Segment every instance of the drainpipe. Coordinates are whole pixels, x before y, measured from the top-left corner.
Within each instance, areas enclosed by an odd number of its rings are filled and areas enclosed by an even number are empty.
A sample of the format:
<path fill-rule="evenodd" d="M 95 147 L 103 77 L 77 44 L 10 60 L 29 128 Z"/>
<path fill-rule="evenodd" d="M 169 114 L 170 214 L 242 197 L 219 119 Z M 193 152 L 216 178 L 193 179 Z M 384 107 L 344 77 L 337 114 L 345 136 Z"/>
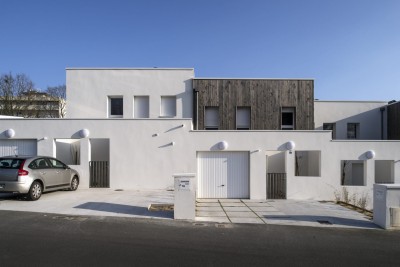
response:
<path fill-rule="evenodd" d="M 381 107 L 380 109 L 381 115 L 381 140 L 384 140 L 384 112 L 386 108 L 385 107 Z"/>
<path fill-rule="evenodd" d="M 194 126 L 194 130 L 198 130 L 198 92 L 199 92 L 198 90 L 194 88 L 193 106 L 193 117 L 194 123 L 193 121 Z"/>

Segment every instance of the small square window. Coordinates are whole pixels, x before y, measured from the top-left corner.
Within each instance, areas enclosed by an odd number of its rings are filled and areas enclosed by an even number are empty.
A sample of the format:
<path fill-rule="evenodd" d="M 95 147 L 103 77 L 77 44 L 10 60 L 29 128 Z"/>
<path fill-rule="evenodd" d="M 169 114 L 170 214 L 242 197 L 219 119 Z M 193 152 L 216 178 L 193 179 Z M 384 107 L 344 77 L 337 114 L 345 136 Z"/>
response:
<path fill-rule="evenodd" d="M 294 130 L 295 128 L 295 108 L 291 108 L 283 107 L 281 113 L 281 129 L 284 130 Z"/>
<path fill-rule="evenodd" d="M 347 138 L 350 139 L 359 139 L 359 134 L 360 136 L 359 130 L 360 124 L 358 123 L 348 123 L 347 126 Z"/>
<path fill-rule="evenodd" d="M 204 128 L 207 130 L 218 130 L 219 126 L 219 107 L 205 107 L 204 122 Z"/>
<path fill-rule="evenodd" d="M 174 96 L 161 96 L 161 105 L 160 116 L 163 117 L 175 117 L 176 115 L 176 97 Z"/>
<path fill-rule="evenodd" d="M 237 107 L 236 114 L 236 129 L 239 130 L 248 130 L 250 129 L 251 115 L 251 111 L 250 107 Z"/>
<path fill-rule="evenodd" d="M 295 176 L 309 176 L 320 177 L 321 169 L 321 151 L 295 151 Z"/>
<path fill-rule="evenodd" d="M 134 99 L 134 118 L 149 118 L 149 96 L 135 96 Z"/>
<path fill-rule="evenodd" d="M 342 160 L 341 163 L 341 185 L 344 186 L 364 186 L 366 185 L 365 180 L 364 161 L 360 160 Z"/>
<path fill-rule="evenodd" d="M 109 97 L 109 117 L 123 117 L 123 98 L 122 96 L 120 97 Z"/>

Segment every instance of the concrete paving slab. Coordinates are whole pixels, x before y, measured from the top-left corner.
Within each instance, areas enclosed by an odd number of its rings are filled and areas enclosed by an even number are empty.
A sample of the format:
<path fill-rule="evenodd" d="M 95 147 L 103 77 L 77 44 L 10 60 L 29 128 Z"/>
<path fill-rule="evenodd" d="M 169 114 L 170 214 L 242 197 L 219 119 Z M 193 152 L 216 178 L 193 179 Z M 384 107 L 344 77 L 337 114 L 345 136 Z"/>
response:
<path fill-rule="evenodd" d="M 196 203 L 196 206 L 201 207 L 221 207 L 220 203 L 215 203 L 207 202 L 205 203 Z"/>
<path fill-rule="evenodd" d="M 252 207 L 272 207 L 272 205 L 270 203 L 266 202 L 261 203 L 257 202 L 258 203 L 252 202 L 247 202 L 249 203 L 244 202 L 246 203 L 247 206 Z"/>
<path fill-rule="evenodd" d="M 229 219 L 225 216 L 226 217 L 195 217 L 195 221 L 208 222 L 226 223 L 230 223 Z"/>
<path fill-rule="evenodd" d="M 226 216 L 225 212 L 221 211 L 223 212 L 215 211 L 197 211 L 196 214 L 196 216 L 201 217 L 226 217 Z"/>
<path fill-rule="evenodd" d="M 232 223 L 244 223 L 261 224 L 265 224 L 265 222 L 259 218 L 238 218 L 232 217 L 234 218 L 231 218 Z"/>
<path fill-rule="evenodd" d="M 197 199 L 195 200 L 199 203 L 211 203 L 209 202 L 214 203 L 218 203 L 218 199 Z"/>
<path fill-rule="evenodd" d="M 286 215 L 286 214 L 280 211 L 257 211 L 255 212 L 258 216 L 262 217 L 269 216 L 282 216 Z"/>
<path fill-rule="evenodd" d="M 229 212 L 227 211 L 226 213 L 228 217 L 232 220 L 232 218 L 256 218 L 258 217 L 255 213 L 251 212 Z"/>
<path fill-rule="evenodd" d="M 260 211 L 264 211 L 269 212 L 280 211 L 274 207 L 270 207 L 270 206 L 268 207 L 248 207 L 253 211 L 257 212 Z"/>
<path fill-rule="evenodd" d="M 244 203 L 236 202 L 235 203 L 229 202 L 221 202 L 221 205 L 224 207 L 246 207 L 246 205 Z"/>
<path fill-rule="evenodd" d="M 239 199 L 219 199 L 219 202 L 223 203 L 227 202 L 232 203 L 237 202 L 241 203 L 242 201 Z"/>
<path fill-rule="evenodd" d="M 248 212 L 250 211 L 248 207 L 224 207 L 224 210 L 228 212 L 229 211 L 235 211 L 233 212 L 244 211 Z"/>
<path fill-rule="evenodd" d="M 217 207 L 196 207 L 196 211 L 218 211 L 223 212 L 223 210 L 221 206 Z"/>
<path fill-rule="evenodd" d="M 263 199 L 259 200 L 246 199 L 242 199 L 242 202 L 247 203 L 267 203 L 271 201 L 268 200 L 264 200 L 266 199 L 262 200 Z"/>

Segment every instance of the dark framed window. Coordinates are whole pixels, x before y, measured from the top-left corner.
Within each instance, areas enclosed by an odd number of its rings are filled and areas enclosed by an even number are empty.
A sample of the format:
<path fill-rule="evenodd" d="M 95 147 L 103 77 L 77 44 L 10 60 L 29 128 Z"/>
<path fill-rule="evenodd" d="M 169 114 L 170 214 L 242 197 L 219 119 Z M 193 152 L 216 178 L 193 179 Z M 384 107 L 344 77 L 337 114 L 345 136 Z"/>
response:
<path fill-rule="evenodd" d="M 251 108 L 249 107 L 237 107 L 236 112 L 236 129 L 239 130 L 250 130 L 251 122 Z"/>
<path fill-rule="evenodd" d="M 359 139 L 360 135 L 359 130 L 360 124 L 358 123 L 348 123 L 347 126 L 347 138 L 350 139 Z"/>
<path fill-rule="evenodd" d="M 204 128 L 207 130 L 218 130 L 219 128 L 219 107 L 205 107 L 204 114 Z"/>
<path fill-rule="evenodd" d="M 332 131 L 332 139 L 336 139 L 336 123 L 323 123 L 323 130 L 328 130 Z"/>
<path fill-rule="evenodd" d="M 109 117 L 122 117 L 123 115 L 123 97 L 109 97 Z"/>
<path fill-rule="evenodd" d="M 295 108 L 293 107 L 283 107 L 281 111 L 281 129 L 284 130 L 294 130 L 295 128 Z"/>

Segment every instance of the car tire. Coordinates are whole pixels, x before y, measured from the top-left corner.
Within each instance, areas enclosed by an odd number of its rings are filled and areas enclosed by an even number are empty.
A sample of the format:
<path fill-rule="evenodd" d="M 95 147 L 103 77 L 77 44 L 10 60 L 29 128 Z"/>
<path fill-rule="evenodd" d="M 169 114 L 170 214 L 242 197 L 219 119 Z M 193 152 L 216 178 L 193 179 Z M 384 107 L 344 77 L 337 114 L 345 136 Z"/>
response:
<path fill-rule="evenodd" d="M 77 176 L 74 176 L 71 181 L 70 187 L 70 191 L 76 191 L 79 185 L 79 180 Z"/>
<path fill-rule="evenodd" d="M 31 186 L 27 195 L 29 200 L 34 201 L 38 200 L 41 196 L 43 191 L 43 187 L 41 183 L 37 181 L 34 181 Z"/>

